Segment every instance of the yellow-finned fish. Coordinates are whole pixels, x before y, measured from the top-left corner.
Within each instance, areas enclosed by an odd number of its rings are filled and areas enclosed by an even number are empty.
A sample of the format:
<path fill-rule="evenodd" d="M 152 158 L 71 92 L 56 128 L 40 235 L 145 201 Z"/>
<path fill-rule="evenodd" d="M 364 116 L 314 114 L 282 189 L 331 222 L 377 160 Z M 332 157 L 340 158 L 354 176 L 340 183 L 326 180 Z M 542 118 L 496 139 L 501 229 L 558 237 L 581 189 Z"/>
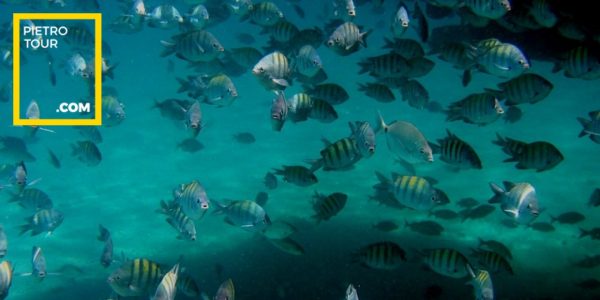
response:
<path fill-rule="evenodd" d="M 488 271 L 484 270 L 479 270 L 475 273 L 471 274 L 474 275 L 473 279 L 467 283 L 473 286 L 474 290 L 474 295 L 476 300 L 494 300 L 494 292 L 492 280 L 490 275 Z"/>
<path fill-rule="evenodd" d="M 164 274 L 159 264 L 148 259 L 142 258 L 138 258 L 126 261 L 108 277 L 107 281 L 114 292 L 120 296 L 127 297 L 142 296 L 147 295 L 156 289 Z"/>
<path fill-rule="evenodd" d="M 150 300 L 174 300 L 176 295 L 177 289 L 177 284 L 179 269 L 179 264 L 177 264 L 172 267 L 172 269 L 164 275 L 161 281 L 156 290 L 155 295 Z"/>
<path fill-rule="evenodd" d="M 12 264 L 8 261 L 2 261 L 2 263 L 0 263 L 0 299 L 4 299 L 8 296 L 10 287 L 11 287 L 13 276 L 13 268 Z"/>
<path fill-rule="evenodd" d="M 378 115 L 378 123 L 379 125 L 375 131 L 376 132 L 383 130 L 386 136 L 387 145 L 390 150 L 397 158 L 410 163 L 426 162 L 430 163 L 434 161 L 431 147 L 429 145 L 426 139 L 419 129 L 409 122 L 403 121 L 395 121 L 388 125 L 384 120 L 380 113 Z"/>

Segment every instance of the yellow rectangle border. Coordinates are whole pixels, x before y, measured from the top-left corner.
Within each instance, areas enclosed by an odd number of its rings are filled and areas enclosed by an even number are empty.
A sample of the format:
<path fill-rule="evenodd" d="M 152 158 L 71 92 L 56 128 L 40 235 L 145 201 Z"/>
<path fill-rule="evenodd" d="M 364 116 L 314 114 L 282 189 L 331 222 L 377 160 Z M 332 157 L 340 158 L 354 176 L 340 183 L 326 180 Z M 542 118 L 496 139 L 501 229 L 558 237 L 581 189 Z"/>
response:
<path fill-rule="evenodd" d="M 102 80 L 102 62 L 102 20 L 101 13 L 13 13 L 13 125 L 20 126 L 100 126 L 102 123 L 102 90 L 101 86 Z M 95 89 L 94 93 L 95 107 L 95 114 L 93 119 L 20 119 L 20 24 L 22 20 L 93 20 L 95 31 L 95 44 L 94 67 Z"/>

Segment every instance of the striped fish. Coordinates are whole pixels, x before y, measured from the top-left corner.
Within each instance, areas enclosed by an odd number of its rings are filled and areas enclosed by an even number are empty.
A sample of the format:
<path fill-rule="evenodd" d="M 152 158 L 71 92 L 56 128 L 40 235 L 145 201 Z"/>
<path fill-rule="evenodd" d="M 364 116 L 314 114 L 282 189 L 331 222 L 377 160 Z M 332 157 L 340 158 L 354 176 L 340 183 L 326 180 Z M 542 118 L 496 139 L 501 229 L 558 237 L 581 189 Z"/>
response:
<path fill-rule="evenodd" d="M 330 123 L 338 119 L 338 115 L 334 107 L 326 101 L 319 99 L 312 99 L 312 103 L 311 108 L 308 115 L 309 118 L 317 120 L 324 123 Z"/>
<path fill-rule="evenodd" d="M 177 264 L 172 267 L 172 269 L 164 275 L 161 281 L 156 290 L 154 297 L 151 297 L 151 300 L 174 300 L 177 292 L 176 285 L 178 278 L 179 268 L 179 264 Z"/>
<path fill-rule="evenodd" d="M 387 85 L 383 84 L 375 83 L 370 83 L 364 84 L 358 83 L 358 90 L 365 93 L 368 96 L 380 102 L 391 102 L 396 99 L 391 89 Z"/>
<path fill-rule="evenodd" d="M 343 103 L 349 99 L 349 95 L 345 89 L 341 86 L 337 84 L 333 83 L 324 83 L 315 86 L 305 92 L 313 98 L 322 99 L 333 105 L 337 105 Z"/>
<path fill-rule="evenodd" d="M 249 18 L 251 22 L 257 25 L 265 27 L 273 26 L 279 21 L 284 18 L 284 15 L 274 2 L 266 1 L 253 4 L 247 15 L 242 18 L 242 20 Z"/>
<path fill-rule="evenodd" d="M 281 52 L 276 51 L 266 55 L 253 67 L 252 71 L 253 73 L 265 87 L 273 89 L 282 88 L 289 86 L 287 79 L 290 73 L 290 68 L 287 57 Z"/>
<path fill-rule="evenodd" d="M 73 49 L 82 50 L 87 50 L 92 51 L 95 44 L 95 37 L 92 33 L 86 26 L 81 24 L 81 25 L 68 26 L 68 34 L 64 38 L 65 42 L 70 45 Z"/>
<path fill-rule="evenodd" d="M 224 106 L 231 105 L 238 96 L 237 90 L 231 79 L 226 75 L 222 74 L 211 78 L 206 87 L 204 94 L 204 102 L 213 105 L 220 107 Z"/>
<path fill-rule="evenodd" d="M 576 118 L 581 124 L 583 128 L 581 132 L 580 132 L 578 136 L 581 137 L 588 135 L 590 136 L 590 139 L 596 143 L 600 144 L 600 110 L 596 111 L 589 112 L 590 121 L 580 117 Z"/>
<path fill-rule="evenodd" d="M 111 95 L 102 97 L 102 105 L 103 125 L 110 126 L 115 126 L 119 124 L 126 118 L 126 114 L 124 108 L 124 106 L 118 99 Z"/>
<path fill-rule="evenodd" d="M 504 110 L 496 97 L 489 93 L 474 93 L 458 101 L 451 104 L 450 105 L 447 111 L 447 121 L 451 121 L 462 120 L 467 123 L 482 126 L 486 125 L 495 121 L 504 113 Z"/>
<path fill-rule="evenodd" d="M 564 60 L 556 64 L 553 69 L 553 72 L 557 72 L 562 69 L 564 69 L 564 75 L 569 78 L 578 78 L 588 80 L 592 80 L 600 78 L 600 56 L 595 52 L 593 50 L 583 46 L 579 46 L 568 51 Z"/>
<path fill-rule="evenodd" d="M 31 230 L 31 235 L 34 236 L 44 232 L 51 234 L 57 227 L 61 225 L 64 219 L 64 215 L 59 211 L 55 209 L 51 208 L 52 209 L 45 209 L 37 211 L 32 217 L 26 219 L 29 223 L 21 226 L 20 227 L 20 235 L 21 235 Z"/>
<path fill-rule="evenodd" d="M 210 206 L 210 201 L 203 187 L 198 180 L 194 180 L 186 184 L 181 184 L 178 188 L 173 191 L 175 201 L 189 218 L 196 220 L 202 218 Z"/>
<path fill-rule="evenodd" d="M 319 194 L 316 190 L 313 199 L 313 209 L 316 213 L 311 217 L 319 223 L 322 221 L 327 221 L 332 217 L 338 214 L 344 207 L 346 203 L 348 198 L 346 194 L 341 193 L 337 192 L 329 195 Z"/>
<path fill-rule="evenodd" d="M 498 140 L 494 142 L 494 143 L 503 147 L 503 151 L 511 156 L 511 157 L 504 160 L 504 162 L 517 162 L 516 169 L 535 169 L 539 172 L 550 170 L 564 160 L 564 157 L 560 151 L 551 143 L 543 141 L 538 141 L 530 143 L 527 143 L 505 137 L 505 139 L 498 135 Z"/>
<path fill-rule="evenodd" d="M 401 204 L 410 208 L 421 211 L 426 211 L 431 209 L 441 201 L 437 191 L 428 180 L 422 177 L 414 176 L 403 176 L 396 174 L 392 174 L 392 181 L 387 180 L 381 181 L 385 178 L 379 178 L 381 182 L 373 187 L 377 190 L 392 192 L 396 200 Z"/>
<path fill-rule="evenodd" d="M 403 5 L 401 5 L 393 17 L 391 28 L 392 34 L 393 32 L 394 37 L 399 37 L 403 35 L 409 27 L 410 21 L 407 10 Z"/>
<path fill-rule="evenodd" d="M 171 205 L 167 204 L 165 201 L 161 201 L 161 208 L 160 212 L 168 216 L 167 221 L 173 228 L 177 230 L 179 234 L 176 238 L 181 239 L 196 241 L 196 230 L 195 226 L 194 221 L 185 214 L 181 208 L 176 202 Z"/>
<path fill-rule="evenodd" d="M 323 66 L 322 61 L 317 51 L 313 46 L 309 45 L 305 45 L 298 50 L 298 53 L 294 62 L 294 66 L 297 72 L 305 76 L 310 77 L 316 76 L 318 72 L 322 70 Z"/>
<path fill-rule="evenodd" d="M 363 45 L 363 47 L 367 47 L 366 39 L 369 32 L 362 32 L 357 25 L 351 22 L 345 22 L 337 27 L 328 39 L 327 46 L 332 49 L 337 53 L 342 55 L 346 55 L 354 52 L 358 50 L 359 45 Z"/>
<path fill-rule="evenodd" d="M 409 67 L 408 60 L 401 55 L 394 52 L 391 53 L 370 57 L 363 61 L 359 62 L 360 69 L 359 74 L 369 73 L 372 76 L 380 78 L 393 78 L 404 77 L 406 73 L 410 70 Z"/>
<path fill-rule="evenodd" d="M 202 4 L 198 4 L 197 6 L 191 7 L 188 14 L 186 14 L 184 22 L 192 28 L 195 29 L 201 29 L 205 27 L 210 20 L 210 15 L 206 7 Z"/>
<path fill-rule="evenodd" d="M 44 256 L 41 248 L 37 246 L 33 246 L 32 251 L 32 276 L 34 276 L 42 280 L 46 277 L 47 273 L 46 268 L 46 260 Z"/>
<path fill-rule="evenodd" d="M 9 202 L 17 202 L 20 206 L 24 208 L 35 212 L 41 209 L 49 209 L 53 207 L 52 201 L 46 193 L 36 188 L 26 188 L 19 194 L 12 194 L 12 196 L 9 200 Z"/>
<path fill-rule="evenodd" d="M 263 28 L 260 33 L 263 34 L 268 34 L 276 41 L 282 43 L 286 43 L 296 36 L 300 31 L 297 26 L 290 22 L 284 19 L 280 19 L 279 21 L 272 26 L 264 27 Z"/>
<path fill-rule="evenodd" d="M 222 283 L 216 293 L 214 300 L 235 300 L 235 288 L 232 279 L 228 279 Z"/>
<path fill-rule="evenodd" d="M 177 288 L 178 291 L 181 292 L 188 297 L 193 298 L 197 298 L 200 294 L 200 290 L 196 282 L 191 276 L 184 272 L 179 274 L 176 284 Z"/>
<path fill-rule="evenodd" d="M 284 124 L 287 119 L 288 113 L 288 105 L 284 94 L 281 90 L 276 93 L 276 98 L 273 99 L 271 107 L 271 121 L 272 129 L 276 131 L 281 131 Z"/>
<path fill-rule="evenodd" d="M 477 57 L 477 63 L 481 70 L 489 74 L 505 78 L 511 78 L 519 75 L 531 67 L 527 59 L 521 50 L 517 46 L 506 43 L 501 44 L 491 48 Z"/>
<path fill-rule="evenodd" d="M 403 262 L 407 261 L 405 250 L 395 243 L 387 241 L 375 243 L 366 246 L 354 253 L 354 260 L 369 268 L 376 269 L 391 270 L 399 268 Z"/>
<path fill-rule="evenodd" d="M 126 261 L 108 277 L 107 281 L 114 292 L 120 296 L 127 297 L 142 296 L 147 295 L 156 289 L 164 274 L 162 273 L 160 265 L 150 260 L 143 258 L 137 258 L 135 259 Z"/>
<path fill-rule="evenodd" d="M 470 8 L 473 13 L 479 16 L 484 17 L 490 19 L 499 19 L 512 9 L 509 0 L 466 0 L 465 2 L 466 6 Z"/>
<path fill-rule="evenodd" d="M 165 48 L 161 54 L 161 57 L 166 57 L 174 53 L 178 58 L 192 62 L 205 62 L 212 61 L 225 51 L 220 42 L 210 32 L 202 30 L 193 30 L 172 37 L 173 42 L 160 41 Z"/>
<path fill-rule="evenodd" d="M 2 258 L 5 256 L 6 256 L 8 248 L 8 240 L 2 224 L 0 224 L 0 258 Z"/>
<path fill-rule="evenodd" d="M 432 249 L 425 251 L 425 264 L 432 270 L 438 274 L 454 278 L 463 278 L 469 275 L 470 265 L 466 257 L 457 250 L 446 248 L 439 248 L 437 249 Z"/>
<path fill-rule="evenodd" d="M 438 140 L 439 145 L 431 144 L 434 153 L 440 153 L 440 159 L 445 162 L 452 165 L 463 168 L 467 168 L 482 169 L 482 164 L 480 158 L 472 147 L 467 143 L 459 138 L 448 130 L 447 131 L 447 137 Z"/>
<path fill-rule="evenodd" d="M 185 117 L 184 119 L 186 127 L 192 130 L 194 137 L 200 132 L 203 127 L 202 118 L 202 113 L 199 101 L 195 101 L 185 112 Z"/>
<path fill-rule="evenodd" d="M 84 163 L 88 166 L 96 166 L 100 163 L 102 159 L 102 155 L 96 144 L 90 141 L 79 141 L 71 145 L 72 151 L 71 155 L 75 157 L 80 161 Z"/>
<path fill-rule="evenodd" d="M 484 240 L 480 238 L 478 238 L 479 244 L 478 248 L 482 249 L 487 248 L 488 250 L 492 250 L 507 258 L 512 259 L 512 254 L 510 250 L 507 246 L 500 242 L 493 240 Z"/>
<path fill-rule="evenodd" d="M 539 203 L 535 189 L 531 184 L 526 182 L 520 183 L 514 183 L 507 181 L 503 181 L 504 188 L 492 183 L 489 184 L 494 194 L 494 196 L 487 202 L 492 203 L 501 203 L 501 208 L 503 212 L 514 220 L 522 224 L 529 224 L 540 214 Z"/>
<path fill-rule="evenodd" d="M 344 13 L 341 11 L 345 11 L 347 16 L 348 17 L 352 18 L 356 16 L 356 8 L 353 0 L 334 0 L 333 2 L 334 14 L 335 17 L 343 17 Z"/>
<path fill-rule="evenodd" d="M 335 170 L 340 171 L 352 169 L 354 164 L 359 161 L 362 157 L 360 150 L 356 142 L 357 140 L 351 137 L 346 137 L 331 143 L 324 139 L 325 148 L 319 152 L 321 156 L 319 159 L 312 162 L 311 169 L 313 172 L 323 167 L 323 170 L 327 171 L 331 171 Z"/>
<path fill-rule="evenodd" d="M 500 91 L 491 90 L 490 88 L 485 90 L 491 92 L 498 98 L 505 99 L 505 103 L 508 105 L 517 105 L 525 103 L 529 103 L 534 104 L 546 98 L 550 93 L 554 87 L 552 83 L 540 75 L 533 73 L 527 73 L 518 76 L 505 82 L 498 84 Z"/>
<path fill-rule="evenodd" d="M 473 278 L 468 284 L 472 285 L 474 289 L 474 296 L 476 300 L 494 300 L 494 292 L 492 280 L 488 271 L 484 270 L 479 270 L 473 274 L 474 276 Z"/>
<path fill-rule="evenodd" d="M 318 182 L 317 178 L 311 170 L 303 166 L 287 166 L 283 165 L 281 169 L 274 169 L 274 174 L 277 175 L 283 176 L 283 180 L 290 183 L 303 187 L 309 186 L 314 184 Z"/>
<path fill-rule="evenodd" d="M 502 137 L 501 135 L 497 133 L 496 136 L 497 136 L 497 140 L 492 142 L 494 143 L 494 144 L 502 147 L 503 152 L 507 154 L 512 156 L 519 155 L 522 153 L 527 145 L 525 142 L 506 137 Z"/>
<path fill-rule="evenodd" d="M 159 28 L 163 29 L 167 29 L 172 28 L 180 24 L 184 21 L 180 13 L 173 5 L 169 4 L 161 4 L 163 5 L 156 6 L 150 13 L 146 14 L 146 20 L 149 27 Z"/>
<path fill-rule="evenodd" d="M 384 48 L 389 49 L 393 52 L 398 54 L 408 60 L 419 57 L 425 56 L 425 52 L 423 48 L 419 42 L 415 40 L 411 39 L 396 39 L 390 40 L 385 37 L 385 43 Z"/>
<path fill-rule="evenodd" d="M 311 112 L 313 105 L 313 101 L 312 97 L 305 93 L 298 93 L 293 95 L 289 101 L 289 109 L 290 117 L 293 122 L 299 122 L 307 120 Z"/>
<path fill-rule="evenodd" d="M 416 80 L 410 79 L 401 85 L 400 89 L 402 97 L 402 100 L 408 102 L 409 106 L 419 109 L 423 109 L 428 107 L 429 101 L 429 94 L 425 87 L 421 83 Z"/>
<path fill-rule="evenodd" d="M 506 258 L 499 254 L 493 251 L 484 250 L 478 249 L 479 250 L 474 250 L 473 254 L 477 257 L 478 261 L 483 267 L 492 272 L 506 271 L 512 275 L 514 275 L 513 270 L 509 262 Z"/>
<path fill-rule="evenodd" d="M 8 296 L 10 287 L 11 287 L 13 276 L 13 268 L 12 264 L 8 261 L 2 261 L 2 263 L 0 263 L 0 299 L 4 299 Z"/>
<path fill-rule="evenodd" d="M 226 205 L 220 203 L 215 201 L 217 207 L 214 214 L 224 213 L 226 216 L 226 222 L 232 225 L 244 228 L 256 228 L 260 230 L 272 223 L 271 222 L 269 216 L 262 207 L 255 202 L 250 200 L 243 200 L 239 201 L 233 201 Z"/>
<path fill-rule="evenodd" d="M 351 131 L 351 136 L 355 141 L 360 154 L 364 157 L 371 157 L 375 153 L 376 147 L 376 138 L 375 133 L 373 129 L 368 122 L 364 121 L 357 121 L 348 123 Z"/>

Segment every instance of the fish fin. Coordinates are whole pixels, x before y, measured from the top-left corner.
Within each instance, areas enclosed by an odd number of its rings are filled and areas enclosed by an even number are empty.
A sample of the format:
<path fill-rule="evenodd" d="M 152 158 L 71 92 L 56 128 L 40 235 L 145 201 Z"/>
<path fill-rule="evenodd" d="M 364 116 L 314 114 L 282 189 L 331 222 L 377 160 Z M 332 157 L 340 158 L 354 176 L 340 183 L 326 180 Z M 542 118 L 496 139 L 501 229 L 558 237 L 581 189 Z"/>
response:
<path fill-rule="evenodd" d="M 510 67 L 504 66 L 498 64 L 494 64 L 495 67 L 501 70 L 505 71 L 509 71 L 510 69 Z"/>
<path fill-rule="evenodd" d="M 375 123 L 376 125 L 374 129 L 375 134 L 379 133 L 383 128 L 384 132 L 387 131 L 387 125 L 384 120 L 382 116 L 380 111 L 378 109 L 377 114 L 377 118 Z"/>
<path fill-rule="evenodd" d="M 42 180 L 42 178 L 38 178 L 34 180 L 27 184 L 28 187 L 33 185 Z"/>
<path fill-rule="evenodd" d="M 160 56 L 162 57 L 165 57 L 175 53 L 175 45 L 174 43 L 161 40 L 161 44 L 166 48 L 161 52 Z"/>
<path fill-rule="evenodd" d="M 519 213 L 518 209 L 514 208 L 512 209 L 504 209 L 503 211 L 508 214 L 512 217 L 514 218 L 518 218 L 519 214 Z"/>
<path fill-rule="evenodd" d="M 494 193 L 494 196 L 488 200 L 488 203 L 499 203 L 501 202 L 501 198 L 505 191 L 499 186 L 494 183 L 491 182 L 489 183 L 490 187 Z"/>
<path fill-rule="evenodd" d="M 287 87 L 289 86 L 289 82 L 286 80 L 282 78 L 280 79 L 272 78 L 271 80 L 275 83 L 281 86 Z"/>
<path fill-rule="evenodd" d="M 578 137 L 582 137 L 588 134 L 586 131 L 586 130 L 591 122 L 590 120 L 587 120 L 583 118 L 579 117 L 577 119 L 584 128 L 579 134 Z"/>
<path fill-rule="evenodd" d="M 249 228 L 254 227 L 254 224 L 248 224 L 244 225 L 240 226 L 240 227 L 245 228 Z"/>
<path fill-rule="evenodd" d="M 503 181 L 503 184 L 505 188 L 504 190 L 507 191 L 512 190 L 510 189 L 514 188 L 515 184 L 513 182 L 507 181 Z"/>
<path fill-rule="evenodd" d="M 502 161 L 505 162 L 516 162 L 519 160 L 514 156 L 511 157 L 504 160 Z"/>

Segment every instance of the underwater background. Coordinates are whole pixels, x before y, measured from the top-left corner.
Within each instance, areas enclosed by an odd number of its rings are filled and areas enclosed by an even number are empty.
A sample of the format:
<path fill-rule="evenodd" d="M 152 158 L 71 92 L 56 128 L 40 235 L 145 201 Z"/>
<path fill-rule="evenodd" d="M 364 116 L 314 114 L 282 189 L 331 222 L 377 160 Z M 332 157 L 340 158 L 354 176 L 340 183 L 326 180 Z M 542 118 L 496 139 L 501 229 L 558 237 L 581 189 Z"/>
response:
<path fill-rule="evenodd" d="M 21 234 L 19 229 L 34 212 L 9 201 L 14 192 L 9 172 L 0 182 L 5 185 L 0 195 L 0 222 L 8 238 L 8 251 L 3 260 L 11 260 L 15 274 L 7 299 L 115 299 L 107 279 L 126 259 L 147 258 L 169 267 L 178 262 L 211 299 L 223 281 L 233 279 L 237 299 L 343 299 L 349 283 L 355 287 L 361 299 L 473 299 L 469 278 L 456 279 L 437 274 L 424 266 L 421 249 L 448 248 L 459 250 L 476 266 L 477 259 L 470 255 L 481 239 L 499 241 L 511 249 L 513 275 L 503 272 L 492 273 L 495 299 L 600 299 L 598 264 L 582 268 L 576 262 L 600 254 L 598 237 L 580 236 L 582 231 L 600 227 L 600 207 L 587 203 L 600 184 L 600 145 L 586 137 L 577 138 L 582 129 L 577 117 L 588 119 L 588 113 L 600 109 L 598 79 L 567 78 L 562 72 L 552 73 L 554 62 L 545 56 L 558 57 L 572 45 L 592 43 L 591 49 L 598 49 L 596 28 L 596 41 L 572 41 L 556 49 L 549 45 L 543 55 L 529 55 L 527 43 L 544 43 L 523 38 L 524 34 L 482 30 L 474 37 L 453 33 L 458 42 L 495 37 L 521 47 L 531 66 L 529 70 L 549 80 L 555 87 L 540 103 L 519 105 L 523 117 L 512 123 L 502 118 L 484 126 L 447 120 L 444 112 L 411 107 L 394 87 L 395 102 L 380 102 L 359 91 L 357 85 L 375 81 L 367 74 L 359 74 L 359 62 L 368 57 L 386 53 L 383 39 L 393 37 L 389 25 L 400 3 L 396 1 L 357 3 L 357 12 L 352 21 L 369 32 L 367 47 L 344 57 L 323 45 L 317 49 L 329 82 L 341 85 L 349 94 L 348 101 L 335 106 L 337 120 L 326 123 L 311 119 L 295 123 L 288 120 L 280 132 L 272 130 L 270 110 L 275 94 L 261 85 L 249 69 L 231 78 L 239 95 L 231 105 L 220 107 L 201 103 L 203 126 L 196 138 L 203 146 L 198 152 L 184 151 L 179 144 L 191 136 L 183 121 L 167 120 L 153 104 L 168 98 L 193 100 L 184 93 L 178 93 L 178 79 L 200 73 L 175 56 L 161 57 L 164 42 L 180 32 L 180 28 L 164 29 L 145 26 L 137 33 L 123 34 L 110 30 L 111 21 L 130 10 L 130 2 L 100 1 L 98 9 L 85 0 L 67 2 L 65 8 L 50 1 L 50 7 L 24 1 L 0 1 L 0 24 L 10 24 L 13 12 L 102 12 L 104 42 L 111 50 L 102 56 L 115 65 L 114 78 L 103 78 L 103 88 L 112 87 L 127 114 L 123 121 L 115 125 L 98 127 L 104 141 L 96 144 L 102 155 L 100 164 L 88 165 L 72 155 L 72 145 L 84 139 L 74 127 L 42 126 L 55 132 L 40 131 L 28 138 L 29 128 L 12 125 L 12 95 L 0 102 L 0 136 L 22 137 L 35 160 L 26 160 L 28 180 L 42 179 L 31 186 L 46 192 L 65 220 L 50 236 Z M 375 155 L 358 161 L 351 170 L 315 171 L 319 183 L 304 187 L 279 180 L 275 190 L 264 186 L 265 174 L 286 165 L 307 165 L 305 161 L 318 158 L 325 138 L 332 141 L 351 135 L 347 122 L 367 121 L 376 128 L 378 110 L 388 124 L 398 119 L 414 124 L 432 143 L 445 137 L 447 129 L 471 145 L 480 157 L 484 168 L 455 171 L 435 155 L 433 163 L 414 164 L 416 174 L 437 179 L 435 187 L 446 192 L 451 202 L 439 208 L 461 211 L 458 200 L 471 197 L 483 204 L 494 195 L 487 183 L 530 182 L 535 188 L 541 211 L 535 222 L 551 223 L 551 217 L 576 210 L 586 218 L 575 224 L 552 223 L 553 229 L 541 231 L 524 225 L 506 227 L 508 217 L 499 206 L 484 218 L 443 220 L 421 211 L 384 205 L 371 199 L 378 180 L 374 172 L 409 174 L 387 145 L 385 133 L 378 133 Z M 253 200 L 259 192 L 268 192 L 268 202 L 262 206 L 272 221 L 283 219 L 298 230 L 290 237 L 304 249 L 302 255 L 293 255 L 273 246 L 259 231 L 226 224 L 223 215 L 213 214 L 214 202 L 203 217 L 195 221 L 197 240 L 177 240 L 177 233 L 157 211 L 161 200 L 172 200 L 175 187 L 198 179 L 211 201 Z M 42 117 L 57 117 L 50 102 L 57 98 L 86 97 L 88 87 L 84 80 L 65 71 L 71 51 L 67 48 L 54 51 L 56 87 L 48 79 L 47 57 L 21 51 L 28 61 L 21 66 L 21 112 L 33 98 L 39 102 Z M 508 79 L 473 70 L 472 80 L 465 88 L 461 83 L 462 71 L 432 54 L 426 55 L 436 66 L 418 81 L 428 89 L 430 99 L 443 107 Z M 565 159 L 551 170 L 517 169 L 500 147 L 493 144 L 497 134 L 526 142 L 547 141 L 559 149 Z M 264 53 L 270 35 L 260 33 L 261 27 L 232 14 L 207 28 L 226 49 L 251 46 Z M 301 29 L 318 27 L 324 30 L 327 20 L 321 16 L 335 17 L 330 1 L 273 1 L 289 21 Z M 406 261 L 392 271 L 365 267 L 353 260 L 353 254 L 371 243 L 390 240 L 406 250 Z M 344 193 L 348 199 L 343 209 L 329 220 L 315 222 L 312 202 L 315 191 L 323 194 Z M 104 243 L 97 241 L 99 223 L 111 230 L 115 261 L 106 269 L 99 262 Z M 42 247 L 50 274 L 44 280 L 19 274 L 31 272 L 31 247 Z M 444 227 L 441 235 L 423 235 L 404 223 L 432 220 Z M 430 30 L 462 23 L 459 15 L 438 19 L 427 17 Z M 400 228 L 387 233 L 372 226 L 385 220 L 394 221 Z M 11 84 L 12 67 L 0 67 L 0 85 Z M 422 42 L 416 30 L 408 29 L 401 38 L 418 40 L 429 53 L 430 44 Z M 288 98 L 305 89 L 296 79 L 284 91 Z M 14 165 L 20 161 L 15 153 L 2 153 L 0 163 Z M 183 14 L 196 4 L 179 1 L 168 1 Z M 239 33 L 248 33 L 256 40 L 248 46 L 239 40 Z M 60 169 L 52 165 L 48 155 L 49 148 L 60 159 Z M 234 135 L 245 132 L 252 134 L 256 141 L 237 140 Z M 146 0 L 147 10 L 166 3 Z M 179 293 L 176 299 L 201 299 Z M 224 5 L 238 5 L 237 1 L 216 1 Z M 415 1 L 404 1 L 411 11 Z M 324 43 L 332 32 L 325 30 Z M 1 45 L 10 45 L 8 36 Z M 591 286 L 580 283 L 591 279 Z"/>

